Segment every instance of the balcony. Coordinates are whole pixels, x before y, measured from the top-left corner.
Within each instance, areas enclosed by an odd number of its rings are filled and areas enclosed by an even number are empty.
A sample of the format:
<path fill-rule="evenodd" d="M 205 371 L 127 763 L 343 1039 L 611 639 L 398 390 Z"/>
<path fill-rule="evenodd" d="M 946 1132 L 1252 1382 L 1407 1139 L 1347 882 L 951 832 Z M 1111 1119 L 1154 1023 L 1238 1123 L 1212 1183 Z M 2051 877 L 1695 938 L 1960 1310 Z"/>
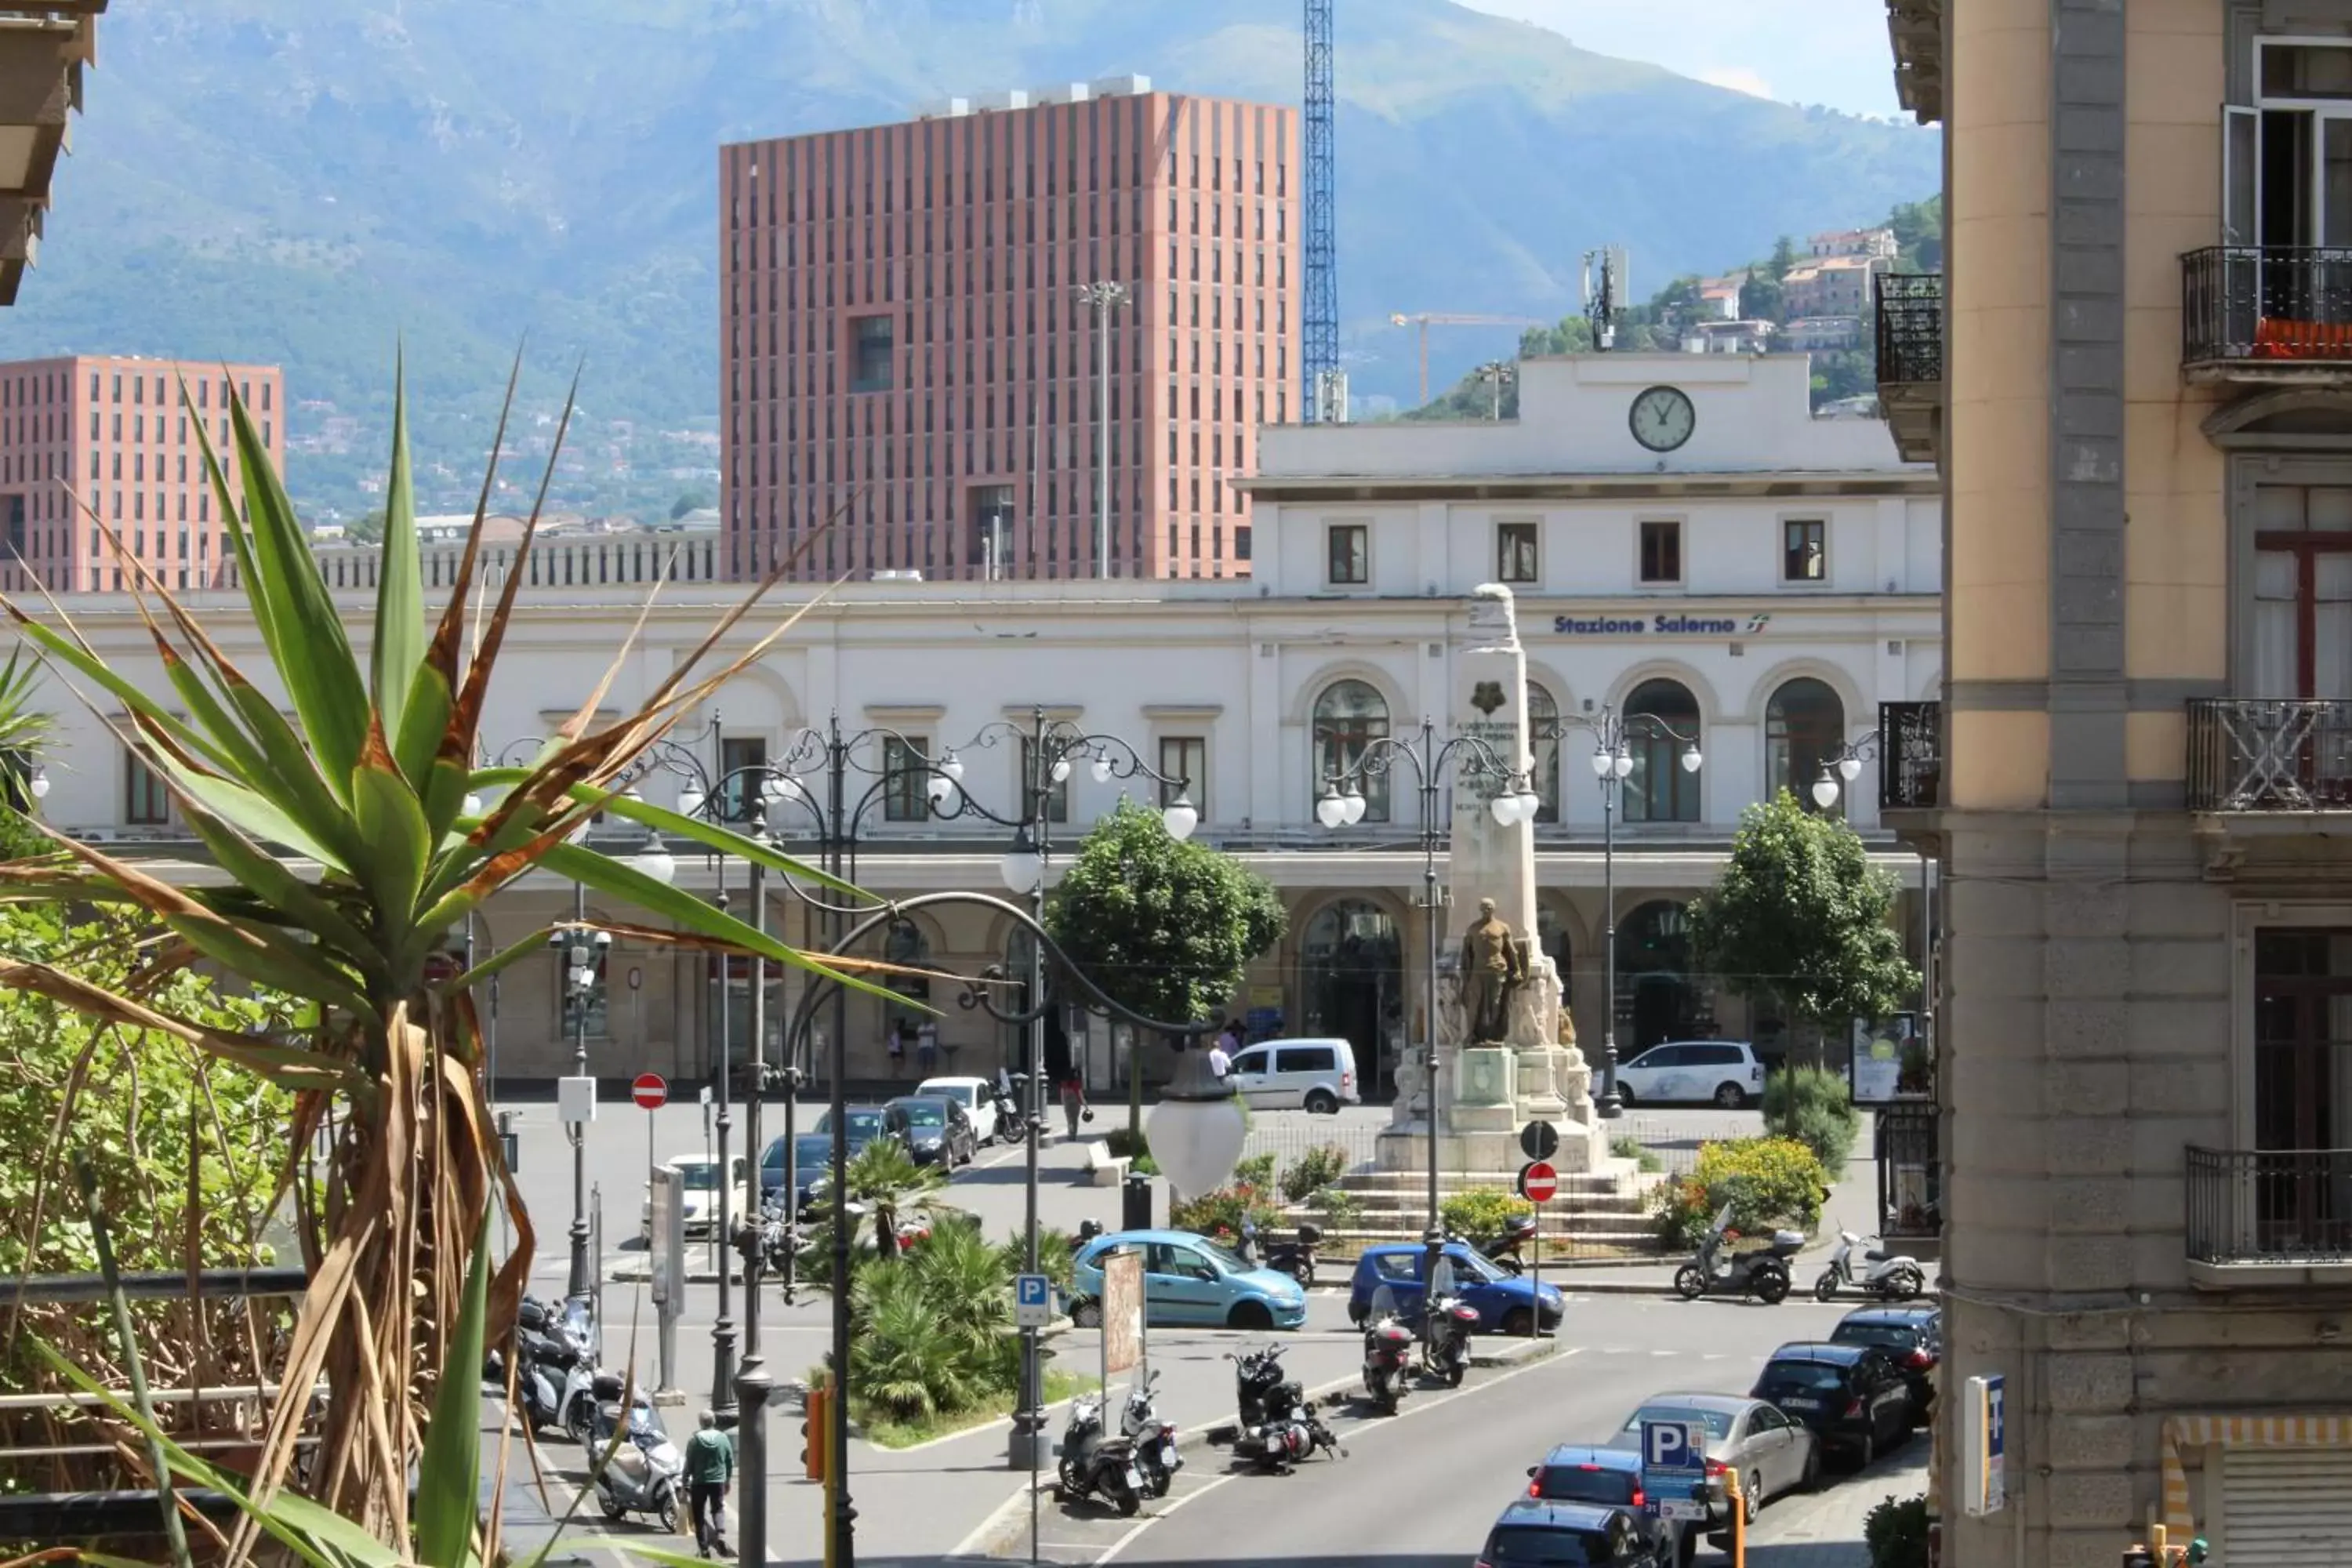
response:
<path fill-rule="evenodd" d="M 2301 814 L 2352 810 L 2352 702 L 2325 700 L 2213 699 L 2188 702 L 2187 806 L 2191 812 Z"/>
<path fill-rule="evenodd" d="M 2185 1150 L 2185 1246 L 2191 1281 L 2205 1289 L 2352 1283 L 2352 1150 L 2224 1151 L 2193 1147 Z"/>
<path fill-rule="evenodd" d="M 1880 703 L 1879 712 L 1879 804 L 1882 810 L 1933 810 L 1940 805 L 1941 763 L 1941 717 L 1939 701 Z"/>
<path fill-rule="evenodd" d="M 1943 89 L 1942 30 L 1944 0 L 1887 0 L 1888 26 L 1899 101 L 1922 124 L 1935 123 L 1943 118 Z"/>
<path fill-rule="evenodd" d="M 2219 245 L 2183 256 L 2183 373 L 2193 383 L 2226 382 L 2267 384 L 2352 384 L 2352 249 Z"/>
<path fill-rule="evenodd" d="M 1875 279 L 1875 363 L 1880 404 L 1902 458 L 1907 461 L 1935 461 L 1938 458 L 1944 399 L 1944 360 L 1943 277 L 1939 274 L 1882 274 Z"/>

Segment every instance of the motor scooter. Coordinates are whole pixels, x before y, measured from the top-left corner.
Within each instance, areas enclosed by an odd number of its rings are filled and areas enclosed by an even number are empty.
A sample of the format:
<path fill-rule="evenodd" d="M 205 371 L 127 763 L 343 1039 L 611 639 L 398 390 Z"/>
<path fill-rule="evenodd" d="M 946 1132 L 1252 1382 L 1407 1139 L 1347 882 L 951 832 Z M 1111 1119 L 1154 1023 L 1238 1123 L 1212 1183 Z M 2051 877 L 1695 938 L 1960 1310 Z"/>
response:
<path fill-rule="evenodd" d="M 1833 1300 L 1843 1289 L 1855 1289 L 1888 1301 L 1908 1300 L 1921 1295 L 1925 1287 L 1924 1272 L 1913 1256 L 1892 1254 L 1880 1247 L 1863 1248 L 1864 1238 L 1841 1227 L 1839 1243 L 1813 1288 L 1816 1300 L 1826 1302 Z M 1853 1253 L 1860 1247 L 1865 1268 L 1858 1279 L 1853 1269 Z"/>
<path fill-rule="evenodd" d="M 1067 1503 L 1096 1496 L 1111 1504 L 1123 1518 L 1138 1513 L 1148 1484 L 1139 1467 L 1134 1442 L 1126 1435 L 1108 1433 L 1103 1418 L 1101 1394 L 1089 1393 L 1074 1399 L 1061 1443 L 1055 1490 L 1056 1500 Z"/>
<path fill-rule="evenodd" d="M 1316 1264 L 1316 1248 L 1323 1238 L 1321 1230 L 1309 1222 L 1297 1226 L 1293 1241 L 1277 1241 L 1265 1247 L 1262 1261 L 1256 1249 L 1259 1233 L 1255 1222 L 1244 1219 L 1235 1252 L 1254 1267 L 1262 1266 L 1290 1276 L 1304 1288 L 1312 1289 Z"/>
<path fill-rule="evenodd" d="M 1718 1212 L 1691 1261 L 1677 1269 L 1673 1287 L 1686 1300 L 1710 1294 L 1745 1294 L 1769 1304 L 1777 1304 L 1788 1296 L 1790 1287 L 1790 1261 L 1802 1247 L 1805 1238 L 1801 1233 L 1787 1229 L 1775 1230 L 1765 1249 L 1729 1253 L 1726 1249 L 1739 1239 L 1739 1233 L 1729 1226 L 1731 1205 L 1727 1203 Z"/>
<path fill-rule="evenodd" d="M 1232 1447 L 1234 1457 L 1282 1473 L 1319 1449 L 1343 1458 L 1347 1452 L 1318 1415 L 1314 1402 L 1305 1399 L 1301 1384 L 1286 1376 L 1281 1362 L 1282 1347 L 1271 1344 L 1261 1350 L 1227 1355 L 1236 1365 L 1237 1426 Z"/>
<path fill-rule="evenodd" d="M 1480 1250 L 1486 1258 L 1511 1276 L 1517 1277 L 1524 1273 L 1526 1265 L 1520 1252 L 1536 1236 L 1538 1219 L 1533 1214 L 1509 1215 L 1501 1235 L 1483 1245 Z"/>
<path fill-rule="evenodd" d="M 1448 1387 L 1461 1386 L 1470 1363 L 1469 1338 L 1480 1321 L 1477 1310 L 1461 1299 L 1450 1261 L 1441 1257 L 1425 1300 L 1421 1348 L 1423 1373 L 1441 1380 Z"/>
<path fill-rule="evenodd" d="M 558 1419 L 568 1435 L 585 1450 L 595 1441 L 596 1413 L 602 1404 L 620 1401 L 625 1386 L 621 1374 L 599 1370 L 590 1357 L 577 1356 L 567 1368 Z"/>
<path fill-rule="evenodd" d="M 1415 1333 L 1402 1320 L 1391 1288 L 1384 1284 L 1376 1289 L 1363 1332 L 1362 1382 L 1367 1396 L 1382 1414 L 1395 1414 L 1406 1392 L 1406 1373 L 1414 1352 Z"/>
<path fill-rule="evenodd" d="M 1124 1411 L 1121 1432 L 1130 1444 L 1147 1489 L 1155 1498 L 1168 1495 L 1176 1470 L 1181 1468 L 1184 1460 L 1179 1449 L 1176 1427 L 1158 1416 L 1152 1394 L 1160 1373 L 1150 1370 L 1129 1394 Z"/>
<path fill-rule="evenodd" d="M 630 1405 L 625 1421 L 617 1399 L 599 1404 L 593 1430 L 593 1460 L 604 1460 L 594 1473 L 598 1501 L 607 1519 L 617 1521 L 635 1512 L 653 1515 L 665 1531 L 675 1534 L 678 1529 L 683 1455 L 670 1438 L 649 1401 L 640 1399 Z"/>

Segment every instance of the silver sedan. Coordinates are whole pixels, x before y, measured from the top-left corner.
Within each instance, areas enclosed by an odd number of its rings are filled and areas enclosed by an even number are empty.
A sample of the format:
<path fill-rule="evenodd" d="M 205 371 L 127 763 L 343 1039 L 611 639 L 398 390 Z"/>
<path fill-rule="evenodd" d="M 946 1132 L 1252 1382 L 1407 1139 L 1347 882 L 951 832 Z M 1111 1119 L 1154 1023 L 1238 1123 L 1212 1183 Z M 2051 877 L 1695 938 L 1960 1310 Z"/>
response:
<path fill-rule="evenodd" d="M 1607 1447 L 1638 1451 L 1645 1421 L 1676 1421 L 1705 1426 L 1708 1436 L 1706 1448 L 1711 1526 L 1729 1524 L 1724 1477 L 1735 1469 L 1739 1476 L 1746 1518 L 1752 1521 L 1759 1509 L 1774 1498 L 1792 1490 L 1810 1489 L 1819 1479 L 1822 1461 L 1814 1435 L 1766 1402 L 1738 1395 L 1670 1393 L 1651 1396 L 1631 1414 Z"/>

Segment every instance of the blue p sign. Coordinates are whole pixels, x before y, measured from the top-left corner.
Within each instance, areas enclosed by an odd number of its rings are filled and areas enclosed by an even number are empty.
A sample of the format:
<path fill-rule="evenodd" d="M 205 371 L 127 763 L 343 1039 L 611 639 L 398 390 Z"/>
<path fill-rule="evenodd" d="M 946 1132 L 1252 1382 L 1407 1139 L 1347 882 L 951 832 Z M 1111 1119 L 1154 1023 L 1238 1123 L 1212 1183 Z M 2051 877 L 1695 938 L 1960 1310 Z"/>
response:
<path fill-rule="evenodd" d="M 1686 1425 L 1677 1422 L 1645 1422 L 1643 1426 L 1644 1468 L 1667 1470 L 1691 1468 L 1693 1463 L 1689 1450 Z"/>

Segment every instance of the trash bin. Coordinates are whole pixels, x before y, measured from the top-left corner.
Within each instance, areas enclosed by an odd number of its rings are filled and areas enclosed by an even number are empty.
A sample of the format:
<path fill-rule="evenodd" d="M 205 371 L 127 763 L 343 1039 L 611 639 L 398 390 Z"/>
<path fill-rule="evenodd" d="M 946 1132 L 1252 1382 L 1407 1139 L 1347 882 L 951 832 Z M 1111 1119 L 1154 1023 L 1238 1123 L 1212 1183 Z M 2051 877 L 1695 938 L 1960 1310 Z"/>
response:
<path fill-rule="evenodd" d="M 1138 1173 L 1129 1173 L 1122 1184 L 1122 1229 L 1130 1231 L 1152 1228 L 1154 1225 L 1152 1184 L 1150 1177 Z"/>

